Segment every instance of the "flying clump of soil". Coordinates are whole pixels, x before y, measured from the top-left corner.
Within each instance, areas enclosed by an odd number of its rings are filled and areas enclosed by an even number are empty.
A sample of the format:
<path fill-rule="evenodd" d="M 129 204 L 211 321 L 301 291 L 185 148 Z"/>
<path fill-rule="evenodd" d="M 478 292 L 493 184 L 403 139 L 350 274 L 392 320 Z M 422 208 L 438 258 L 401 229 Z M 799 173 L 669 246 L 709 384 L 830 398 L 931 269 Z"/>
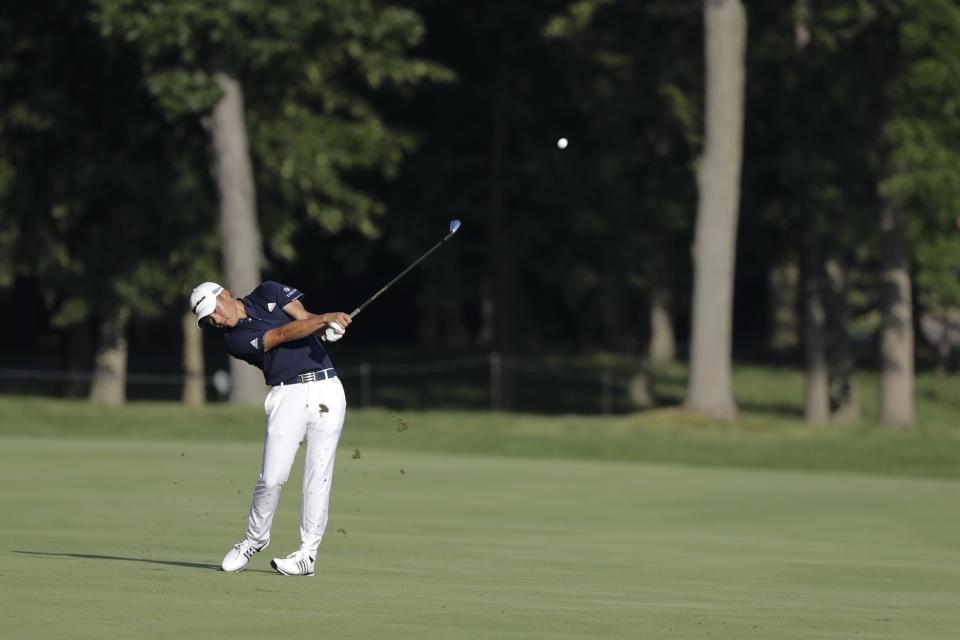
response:
<path fill-rule="evenodd" d="M 395 428 L 398 433 L 402 433 L 406 431 L 409 427 L 408 423 L 401 417 L 396 414 L 391 414 L 391 415 L 396 426 Z"/>

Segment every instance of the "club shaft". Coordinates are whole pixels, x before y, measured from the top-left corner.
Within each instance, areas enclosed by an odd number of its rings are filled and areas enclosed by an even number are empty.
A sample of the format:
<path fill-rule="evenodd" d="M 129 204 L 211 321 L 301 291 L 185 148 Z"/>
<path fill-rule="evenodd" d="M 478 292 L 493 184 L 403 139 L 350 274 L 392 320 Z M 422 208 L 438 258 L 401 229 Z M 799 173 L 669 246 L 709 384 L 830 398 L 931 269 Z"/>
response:
<path fill-rule="evenodd" d="M 349 314 L 351 318 L 355 318 L 360 312 L 406 274 L 455 234 L 451 232 L 442 239 L 399 274 L 352 312 Z"/>

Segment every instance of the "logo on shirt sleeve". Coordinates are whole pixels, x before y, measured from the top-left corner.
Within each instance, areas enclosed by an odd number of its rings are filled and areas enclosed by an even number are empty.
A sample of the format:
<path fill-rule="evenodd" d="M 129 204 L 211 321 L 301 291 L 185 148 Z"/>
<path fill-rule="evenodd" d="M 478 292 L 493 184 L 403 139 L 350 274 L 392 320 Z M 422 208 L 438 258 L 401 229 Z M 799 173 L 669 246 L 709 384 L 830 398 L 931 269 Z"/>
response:
<path fill-rule="evenodd" d="M 251 346 L 255 349 L 258 349 L 259 339 L 260 338 L 254 338 L 254 339 L 250 341 Z"/>
<path fill-rule="evenodd" d="M 267 305 L 268 311 L 272 312 L 274 309 L 276 305 L 276 303 L 274 302 L 269 302 Z"/>

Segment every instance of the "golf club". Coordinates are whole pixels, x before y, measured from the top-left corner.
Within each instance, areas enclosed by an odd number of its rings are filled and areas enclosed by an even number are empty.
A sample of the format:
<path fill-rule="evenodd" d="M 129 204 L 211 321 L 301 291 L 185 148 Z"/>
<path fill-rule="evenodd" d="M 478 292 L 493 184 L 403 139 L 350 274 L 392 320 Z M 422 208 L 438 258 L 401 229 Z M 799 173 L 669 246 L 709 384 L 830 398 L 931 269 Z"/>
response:
<path fill-rule="evenodd" d="M 389 282 L 352 312 L 349 314 L 351 318 L 355 318 L 362 310 L 377 298 L 413 268 L 454 235 L 460 227 L 461 221 L 455 219 L 450 222 L 448 234 L 403 271 Z"/>

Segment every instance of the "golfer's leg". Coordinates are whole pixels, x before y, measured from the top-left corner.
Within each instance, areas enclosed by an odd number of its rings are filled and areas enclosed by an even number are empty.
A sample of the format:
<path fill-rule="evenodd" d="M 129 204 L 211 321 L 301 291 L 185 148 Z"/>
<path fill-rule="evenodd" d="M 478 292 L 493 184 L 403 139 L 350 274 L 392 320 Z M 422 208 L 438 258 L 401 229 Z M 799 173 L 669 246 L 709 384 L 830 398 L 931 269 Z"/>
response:
<path fill-rule="evenodd" d="M 317 390 L 317 399 L 322 409 L 317 411 L 312 397 L 310 409 L 316 412 L 307 428 L 307 449 L 305 458 L 303 492 L 301 512 L 301 529 L 302 549 L 310 552 L 313 557 L 320 544 L 327 524 L 336 450 L 345 419 L 346 403 L 343 388 L 338 378 L 312 384 Z"/>
<path fill-rule="evenodd" d="M 263 543 L 269 540 L 272 523 L 277 507 L 282 487 L 289 477 L 296 453 L 305 435 L 306 400 L 305 385 L 274 386 L 264 403 L 267 414 L 265 439 L 261 469 L 253 494 L 248 523 L 246 538 Z"/>

